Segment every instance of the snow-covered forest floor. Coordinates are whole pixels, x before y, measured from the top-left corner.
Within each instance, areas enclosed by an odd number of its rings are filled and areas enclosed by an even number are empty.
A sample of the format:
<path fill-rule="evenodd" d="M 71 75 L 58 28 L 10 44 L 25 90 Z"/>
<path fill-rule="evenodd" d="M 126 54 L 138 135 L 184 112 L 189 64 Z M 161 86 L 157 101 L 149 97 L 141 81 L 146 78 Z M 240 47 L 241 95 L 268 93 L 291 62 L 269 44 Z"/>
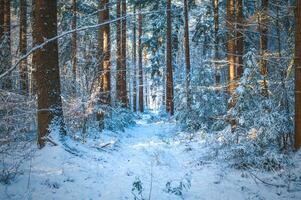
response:
<path fill-rule="evenodd" d="M 206 144 L 201 133 L 195 133 L 193 139 L 189 140 L 186 133 L 181 132 L 179 127 L 174 121 L 156 119 L 149 115 L 143 115 L 142 119 L 138 120 L 136 125 L 122 132 L 114 133 L 107 130 L 94 140 L 90 139 L 84 144 L 71 140 L 66 143 L 70 148 L 78 150 L 73 154 L 65 150 L 67 145 L 62 145 L 53 135 L 54 141 L 59 145 L 55 146 L 48 145 L 41 150 L 35 151 L 33 158 L 22 165 L 21 169 L 22 173 L 9 185 L 0 185 L 0 199 L 99 199 L 108 200 L 131 199 L 151 199 L 155 200 L 176 199 L 190 199 L 194 200 L 211 199 L 301 199 L 301 182 L 295 182 L 288 184 L 284 177 L 280 177 L 277 172 L 261 172 L 254 170 L 240 170 L 229 167 L 226 162 L 222 162 L 215 159 L 211 147 Z M 294 169 L 297 175 L 300 168 L 301 154 L 297 154 L 295 159 L 300 166 Z"/>

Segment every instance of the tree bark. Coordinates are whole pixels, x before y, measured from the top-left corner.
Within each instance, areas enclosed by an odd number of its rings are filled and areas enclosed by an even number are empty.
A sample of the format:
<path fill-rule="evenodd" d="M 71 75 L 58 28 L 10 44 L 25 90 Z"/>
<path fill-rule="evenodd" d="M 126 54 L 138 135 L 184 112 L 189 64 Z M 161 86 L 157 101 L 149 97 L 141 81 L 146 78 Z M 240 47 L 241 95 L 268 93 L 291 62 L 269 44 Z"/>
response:
<path fill-rule="evenodd" d="M 122 102 L 125 107 L 128 107 L 127 88 L 127 73 L 126 75 L 127 69 L 127 56 L 126 52 L 127 46 L 127 16 L 126 18 L 127 12 L 127 2 L 126 0 L 122 0 L 122 18 L 123 16 L 122 23 L 122 62 L 122 94 L 123 92 L 122 98 Z"/>
<path fill-rule="evenodd" d="M 295 35 L 296 39 L 295 44 L 295 140 L 294 145 L 295 149 L 300 149 L 301 145 L 301 1 L 299 0 L 297 1 L 296 2 L 296 17 L 295 15 L 296 21 L 296 31 Z"/>
<path fill-rule="evenodd" d="M 186 84 L 185 82 L 186 88 L 187 107 L 188 108 L 190 109 L 192 101 L 192 99 L 190 87 L 191 76 L 190 73 L 191 68 L 190 63 L 190 52 L 189 33 L 189 26 L 188 7 L 188 0 L 184 0 L 184 16 L 185 26 L 184 37 L 185 55 L 186 73 L 186 80 L 185 78 Z"/>
<path fill-rule="evenodd" d="M 166 111 L 171 115 L 175 114 L 174 113 L 174 109 L 173 94 L 174 96 L 173 87 L 173 77 L 172 58 L 172 38 L 171 34 L 172 34 L 171 14 L 171 0 L 166 0 L 166 6 L 167 22 L 166 41 Z"/>
<path fill-rule="evenodd" d="M 111 25 L 107 24 L 105 25 L 100 27 L 99 34 L 99 48 L 101 52 L 101 56 L 102 58 L 100 62 L 101 78 L 100 93 L 101 91 L 100 98 L 100 102 L 103 104 L 110 105 L 111 103 L 111 64 L 110 62 L 111 56 L 110 47 L 111 49 L 110 40 L 110 26 Z M 103 23 L 110 20 L 109 5 L 109 0 L 101 0 L 101 4 L 100 9 L 101 10 L 100 15 L 99 23 Z"/>
<path fill-rule="evenodd" d="M 241 78 L 243 74 L 243 68 L 244 64 L 243 64 L 244 46 L 244 27 L 243 22 L 244 24 L 243 13 L 243 1 L 241 0 L 236 0 L 236 5 L 237 23 L 237 30 L 236 28 L 237 36 L 237 54 L 237 62 L 236 60 L 237 66 L 237 79 Z"/>
<path fill-rule="evenodd" d="M 118 102 L 122 104 L 123 107 L 127 107 L 127 100 L 126 81 L 126 71 L 124 63 L 124 52 L 123 48 L 124 42 L 123 36 L 124 37 L 123 25 L 124 21 L 121 19 L 117 21 L 117 82 L 116 86 L 117 94 L 117 98 Z M 126 14 L 124 12 L 124 0 L 122 0 L 122 4 L 121 5 L 121 0 L 117 0 L 117 18 L 121 18 L 126 17 L 122 14 Z M 126 2 L 125 5 L 126 7 Z"/>
<path fill-rule="evenodd" d="M 10 0 L 4 0 L 3 4 L 3 9 L 4 13 L 3 18 L 3 30 L 4 38 L 2 46 L 3 51 L 1 57 L 2 55 L 3 61 L 2 59 L 1 63 L 3 67 L 0 68 L 2 68 L 4 72 L 10 68 L 12 63 L 11 56 L 11 27 L 10 29 L 11 20 L 10 13 L 11 15 L 10 6 Z M 13 85 L 11 75 L 7 75 L 3 80 L 2 78 L 2 88 L 6 90 L 10 91 L 13 89 Z"/>
<path fill-rule="evenodd" d="M 221 77 L 219 70 L 218 59 L 219 61 L 219 39 L 218 35 L 219 29 L 219 0 L 212 0 L 214 15 L 214 52 L 215 72 L 215 82 L 217 86 L 220 85 Z"/>
<path fill-rule="evenodd" d="M 228 92 L 231 96 L 232 95 L 236 87 L 236 83 L 235 81 L 236 75 L 235 56 L 236 47 L 235 42 L 235 36 L 234 31 L 235 27 L 234 25 L 235 15 L 234 10 L 235 12 L 235 7 L 234 0 L 227 0 L 227 23 L 226 23 L 228 31 L 227 48 L 228 69 L 228 82 L 229 80 L 228 88 Z"/>
<path fill-rule="evenodd" d="M 0 0 L 0 45 L 2 45 L 4 33 L 4 0 Z M 2 70 L 1 72 L 2 75 Z M 1 70 L 3 69 L 0 69 Z"/>
<path fill-rule="evenodd" d="M 262 88 L 262 92 L 263 96 L 268 96 L 268 89 L 267 78 L 268 74 L 267 61 L 267 48 L 268 40 L 267 36 L 268 32 L 268 7 L 269 1 L 267 0 L 262 0 L 262 11 L 259 16 L 259 22 L 260 42 L 260 54 L 261 58 L 260 63 L 260 70 L 262 77 L 263 75 Z"/>
<path fill-rule="evenodd" d="M 4 73 L 6 68 L 4 64 L 4 54 L 5 56 L 4 45 L 4 14 L 5 10 L 4 9 L 4 0 L 0 0 L 0 50 L 1 48 L 0 55 L 0 74 L 2 74 Z M 4 88 L 3 87 L 2 81 L 3 81 L 4 84 L 5 79 L 4 81 L 3 79 L 0 83 L 0 88 Z"/>
<path fill-rule="evenodd" d="M 136 6 L 134 6 L 134 12 L 133 10 L 134 15 L 133 26 L 133 111 L 136 112 L 137 110 L 137 68 L 136 61 L 137 57 L 136 52 L 137 52 L 136 45 Z"/>
<path fill-rule="evenodd" d="M 20 31 L 19 40 L 20 46 L 20 54 L 22 55 L 26 54 L 27 50 L 27 4 L 26 0 L 20 0 Z M 19 68 L 20 74 L 20 89 L 22 94 L 28 94 L 29 92 L 29 84 L 27 63 L 27 59 L 25 57 L 25 59 L 21 61 Z"/>
<path fill-rule="evenodd" d="M 49 129 L 52 122 L 57 124 L 61 134 L 65 134 L 62 105 L 60 83 L 60 75 L 58 61 L 58 43 L 56 39 L 54 41 L 44 46 L 45 47 L 33 53 L 33 63 L 37 70 L 36 75 L 37 83 L 38 109 L 37 113 L 38 129 L 38 144 L 41 149 L 45 144 L 45 138 L 49 133 Z M 55 0 L 47 1 L 49 0 L 35 0 L 33 8 L 34 12 L 33 41 L 34 46 L 42 43 L 46 40 L 57 36 L 57 1 Z"/>
<path fill-rule="evenodd" d="M 143 50 L 141 38 L 142 36 L 142 21 L 141 6 L 139 7 L 138 22 L 138 57 L 139 75 L 139 110 L 140 112 L 144 112 L 144 98 L 143 79 L 143 75 L 142 58 L 142 54 Z"/>
<path fill-rule="evenodd" d="M 73 92 L 72 90 L 74 97 L 76 94 L 76 86 L 77 68 L 77 33 L 76 31 L 72 33 L 71 44 L 71 60 L 72 70 L 73 86 L 72 84 Z M 77 2 L 76 0 L 72 0 L 72 17 L 71 26 L 72 30 L 75 30 L 77 27 Z"/>

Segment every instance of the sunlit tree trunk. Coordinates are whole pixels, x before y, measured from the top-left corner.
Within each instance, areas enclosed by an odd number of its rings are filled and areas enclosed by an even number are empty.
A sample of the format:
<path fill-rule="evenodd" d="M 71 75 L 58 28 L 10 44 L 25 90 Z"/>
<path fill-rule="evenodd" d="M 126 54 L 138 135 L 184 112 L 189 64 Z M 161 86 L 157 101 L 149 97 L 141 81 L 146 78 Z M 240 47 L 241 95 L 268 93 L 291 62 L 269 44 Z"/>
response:
<path fill-rule="evenodd" d="M 76 86 L 77 68 L 77 33 L 76 31 L 72 33 L 71 44 L 71 60 L 72 70 L 73 86 L 72 84 L 73 91 L 72 91 L 75 96 L 76 94 Z M 77 2 L 76 0 L 72 0 L 72 15 L 71 26 L 72 30 L 75 30 L 77 27 Z"/>
<path fill-rule="evenodd" d="M 144 112 L 144 96 L 143 79 L 143 75 L 142 58 L 143 47 L 142 44 L 142 21 L 141 6 L 139 7 L 138 22 L 138 57 L 139 75 L 139 110 L 140 112 Z"/>
<path fill-rule="evenodd" d="M 63 118 L 62 102 L 61 98 L 60 79 L 58 60 L 58 42 L 55 40 L 44 46 L 43 49 L 40 49 L 33 54 L 33 63 L 37 70 L 37 85 L 38 107 L 37 115 L 38 127 L 38 144 L 41 149 L 45 145 L 45 141 L 48 134 L 51 123 L 56 122 L 61 134 L 65 134 Z M 42 43 L 46 40 L 57 36 L 57 1 L 55 0 L 47 1 L 49 0 L 35 0 L 33 9 L 35 13 L 33 17 L 35 22 L 33 28 L 33 45 L 38 45 Z"/>
<path fill-rule="evenodd" d="M 297 0 L 296 3 L 296 17 L 295 15 L 296 21 L 296 31 L 295 35 L 296 39 L 295 44 L 295 141 L 294 145 L 295 149 L 299 149 L 301 146 L 301 1 Z"/>
<path fill-rule="evenodd" d="M 185 55 L 186 73 L 186 89 L 187 107 L 190 108 L 191 106 L 192 98 L 191 94 L 190 85 L 191 78 L 190 71 L 190 52 L 189 33 L 189 27 L 188 8 L 188 0 L 184 0 L 184 16 L 185 26 L 184 37 Z"/>
<path fill-rule="evenodd" d="M 267 78 L 268 74 L 267 61 L 267 55 L 268 31 L 268 7 L 269 1 L 267 0 L 262 0 L 262 11 L 263 12 L 259 13 L 259 20 L 258 18 L 260 37 L 260 57 L 261 55 L 260 62 L 260 70 L 262 77 L 263 75 L 262 88 L 262 93 L 264 96 L 268 96 L 268 87 Z"/>
<path fill-rule="evenodd" d="M 20 54 L 22 55 L 26 54 L 27 50 L 27 4 L 26 0 L 20 0 L 20 33 L 19 37 L 20 49 Z M 29 85 L 28 80 L 29 82 L 28 76 L 27 59 L 24 59 L 20 64 L 19 68 L 20 76 L 20 89 L 22 94 L 28 94 L 29 90 Z"/>
<path fill-rule="evenodd" d="M 228 31 L 227 48 L 228 71 L 228 82 L 229 80 L 228 87 L 228 92 L 231 96 L 232 95 L 236 87 L 235 79 L 236 77 L 235 55 L 236 51 L 235 42 L 235 36 L 234 31 L 235 27 L 234 25 L 235 19 L 235 15 L 234 10 L 235 12 L 235 7 L 234 0 L 227 0 L 227 23 L 226 23 Z"/>
<path fill-rule="evenodd" d="M 134 6 L 134 10 L 133 12 L 134 16 L 133 25 L 133 111 L 136 112 L 137 110 L 137 64 L 136 66 L 137 62 L 136 61 L 137 57 L 136 38 L 136 6 Z"/>
<path fill-rule="evenodd" d="M 171 115 L 175 114 L 174 113 L 174 109 L 173 94 L 174 96 L 173 87 L 173 78 L 172 59 L 172 38 L 171 34 L 172 34 L 171 14 L 171 0 L 166 0 L 166 5 L 167 23 L 166 42 L 166 111 Z"/>
<path fill-rule="evenodd" d="M 100 98 L 100 102 L 103 104 L 109 105 L 111 102 L 111 66 L 110 61 L 111 57 L 110 48 L 110 24 L 106 24 L 106 25 L 101 26 L 99 30 L 99 47 L 101 54 L 100 67 L 101 73 Z M 103 23 L 108 21 L 110 20 L 109 5 L 109 0 L 101 0 L 100 12 L 100 16 L 99 23 Z"/>

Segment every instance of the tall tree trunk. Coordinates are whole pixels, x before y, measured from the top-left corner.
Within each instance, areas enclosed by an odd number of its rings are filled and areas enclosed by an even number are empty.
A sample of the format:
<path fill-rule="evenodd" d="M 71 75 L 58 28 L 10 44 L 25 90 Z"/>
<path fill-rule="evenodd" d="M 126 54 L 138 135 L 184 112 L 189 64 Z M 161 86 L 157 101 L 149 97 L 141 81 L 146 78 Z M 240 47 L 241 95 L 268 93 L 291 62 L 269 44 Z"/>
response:
<path fill-rule="evenodd" d="M 65 134 L 64 126 L 62 105 L 60 83 L 60 75 L 58 61 L 58 42 L 55 40 L 33 54 L 33 63 L 37 70 L 37 84 L 38 106 L 37 116 L 38 124 L 38 144 L 41 149 L 45 144 L 45 137 L 47 137 L 51 123 L 55 122 L 59 126 L 60 134 Z M 33 17 L 35 22 L 33 28 L 33 45 L 35 46 L 41 44 L 46 40 L 57 36 L 57 1 L 55 0 L 47 1 L 49 0 L 35 0 L 33 9 L 35 13 Z"/>
<path fill-rule="evenodd" d="M 243 13 L 243 0 L 236 0 L 236 4 L 237 22 L 237 44 L 237 62 L 236 60 L 237 66 L 237 79 L 241 78 L 241 77 L 243 74 L 243 63 L 244 45 L 244 27 L 243 22 L 244 24 Z"/>
<path fill-rule="evenodd" d="M 185 51 L 185 55 L 186 73 L 186 89 L 187 107 L 189 108 L 191 107 L 192 99 L 190 87 L 191 76 L 190 73 L 190 52 L 189 33 L 189 27 L 188 8 L 188 0 L 184 0 L 184 10 L 185 26 L 184 37 Z"/>
<path fill-rule="evenodd" d="M 126 76 L 127 68 L 127 57 L 126 53 L 127 45 L 127 17 L 126 19 L 127 11 L 127 2 L 126 0 L 122 0 L 122 18 L 123 16 L 122 23 L 122 62 L 122 94 L 123 92 L 122 98 L 122 102 L 125 107 L 128 107 L 127 88 L 127 74 Z"/>
<path fill-rule="evenodd" d="M 11 27 L 10 29 L 11 20 L 10 13 L 11 15 L 10 8 L 10 0 L 4 0 L 3 4 L 4 4 L 3 8 L 4 12 L 3 20 L 3 29 L 4 35 L 3 46 L 0 48 L 4 50 L 3 51 L 2 55 L 3 61 L 1 61 L 3 71 L 7 71 L 11 66 L 12 62 L 11 57 Z M 6 90 L 12 90 L 13 85 L 12 84 L 12 79 L 11 75 L 7 75 L 3 80 L 2 78 L 2 88 Z"/>
<path fill-rule="evenodd" d="M 221 77 L 219 70 L 218 59 L 219 61 L 219 39 L 218 35 L 219 29 L 219 0 L 212 0 L 213 5 L 214 17 L 214 52 L 215 72 L 215 82 L 217 86 L 220 85 Z"/>
<path fill-rule="evenodd" d="M 19 38 L 20 42 L 20 51 L 21 55 L 22 55 L 26 54 L 27 50 L 27 4 L 26 0 L 20 0 L 20 34 Z M 29 90 L 29 84 L 27 63 L 27 59 L 23 59 L 25 60 L 21 61 L 19 70 L 20 72 L 20 89 L 22 94 L 28 94 Z"/>
<path fill-rule="evenodd" d="M 301 146 L 301 1 L 299 0 L 297 1 L 296 2 L 296 17 L 295 15 L 296 21 L 296 31 L 295 35 L 296 39 L 295 44 L 295 141 L 294 145 L 295 149 L 299 149 Z"/>
<path fill-rule="evenodd" d="M 110 24 L 106 24 L 106 25 L 100 27 L 99 34 L 99 48 L 102 54 L 101 56 L 102 58 L 100 62 L 101 78 L 100 92 L 101 92 L 100 98 L 100 102 L 107 105 L 111 104 L 111 66 L 110 61 L 111 57 L 110 48 L 111 48 L 110 43 Z M 101 0 L 101 4 L 100 9 L 101 10 L 100 15 L 99 23 L 103 23 L 108 21 L 110 20 L 109 5 L 109 0 Z"/>
<path fill-rule="evenodd" d="M 136 61 L 137 57 L 136 52 L 137 52 L 136 45 L 136 6 L 134 6 L 134 12 L 133 10 L 134 15 L 133 26 L 133 111 L 136 112 L 137 110 L 137 68 Z"/>
<path fill-rule="evenodd" d="M 4 0 L 0 0 L 0 45 L 2 45 L 4 33 Z M 2 70 L 1 72 L 2 75 Z M 0 69 L 1 70 L 3 69 Z"/>
<path fill-rule="evenodd" d="M 126 71 L 124 63 L 124 57 L 123 59 L 124 54 L 123 49 L 123 23 L 124 23 L 122 19 L 121 19 L 117 21 L 117 82 L 116 86 L 117 94 L 117 98 L 118 102 L 122 104 L 122 106 L 126 107 L 127 106 L 127 102 L 126 83 Z M 121 10 L 123 15 L 124 14 L 123 7 L 124 2 L 123 1 L 121 6 L 121 0 L 117 0 L 117 18 L 122 18 L 126 16 L 121 15 Z"/>
<path fill-rule="evenodd" d="M 234 14 L 235 9 L 235 5 L 234 0 L 227 0 L 227 23 L 226 23 L 228 31 L 227 48 L 228 69 L 228 82 L 229 80 L 228 88 L 228 92 L 231 96 L 232 95 L 236 87 L 236 83 L 235 81 L 236 75 L 235 56 L 236 47 L 235 42 L 235 36 L 234 32 L 235 28 L 234 24 L 235 20 L 235 12 Z"/>
<path fill-rule="evenodd" d="M 33 96 L 37 94 L 37 72 L 36 65 L 34 63 L 34 57 L 33 55 L 31 60 L 32 64 L 30 70 L 31 71 L 30 76 L 29 82 L 30 84 L 30 95 Z M 32 13 L 31 24 L 31 28 L 32 30 L 35 25 L 35 16 L 36 10 L 34 9 L 36 4 L 34 0 L 32 0 Z M 33 33 L 32 34 L 33 36 Z"/>
<path fill-rule="evenodd" d="M 143 75 L 142 58 L 142 54 L 143 50 L 141 38 L 142 38 L 142 21 L 141 6 L 139 7 L 138 22 L 138 57 L 139 75 L 139 110 L 140 112 L 144 112 L 144 104 L 143 99 L 144 101 L 143 80 Z"/>
<path fill-rule="evenodd" d="M 0 0 L 0 50 L 1 48 L 0 55 L 0 74 L 2 74 L 4 73 L 6 68 L 4 64 L 4 54 L 5 56 L 4 47 L 4 0 Z M 3 80 L 3 84 L 4 83 L 3 79 L 1 82 L 0 80 L 0 88 L 2 88 L 2 82 Z"/>
<path fill-rule="evenodd" d="M 267 37 L 268 31 L 268 7 L 269 1 L 267 0 L 262 0 L 262 11 L 259 15 L 259 22 L 260 42 L 260 57 L 261 55 L 260 62 L 260 70 L 262 77 L 263 75 L 262 88 L 262 92 L 263 96 L 268 96 L 268 89 L 267 78 L 268 74 L 267 61 L 267 53 L 268 35 Z"/>
<path fill-rule="evenodd" d="M 73 92 L 72 90 L 74 97 L 76 94 L 76 86 L 77 68 L 77 33 L 76 31 L 72 33 L 71 44 L 71 58 L 72 70 L 73 86 L 72 84 Z M 72 17 L 71 26 L 72 30 L 75 30 L 77 27 L 77 2 L 76 0 L 72 0 Z"/>
<path fill-rule="evenodd" d="M 174 113 L 174 109 L 173 94 L 174 96 L 173 87 L 173 77 L 172 58 L 172 38 L 171 34 L 172 34 L 171 14 L 171 0 L 166 0 L 167 5 L 166 6 L 167 21 L 166 44 L 166 111 L 171 115 L 175 114 Z"/>

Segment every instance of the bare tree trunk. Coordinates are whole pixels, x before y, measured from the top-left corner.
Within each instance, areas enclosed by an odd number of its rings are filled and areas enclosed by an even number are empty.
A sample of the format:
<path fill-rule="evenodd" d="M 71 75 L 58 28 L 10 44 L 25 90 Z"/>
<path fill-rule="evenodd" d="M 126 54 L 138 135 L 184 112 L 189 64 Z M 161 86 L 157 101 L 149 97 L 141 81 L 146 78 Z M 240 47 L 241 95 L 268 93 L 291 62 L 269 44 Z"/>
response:
<path fill-rule="evenodd" d="M 4 12 L 4 22 L 3 27 L 4 35 L 3 48 L 2 46 L 3 52 L 3 56 L 2 54 L 3 60 L 1 63 L 3 67 L 3 71 L 4 71 L 8 70 L 11 66 L 12 62 L 11 57 L 11 30 L 10 26 L 11 22 L 10 11 L 10 0 L 4 0 L 4 4 L 3 8 Z M 11 75 L 7 75 L 2 81 L 3 81 L 2 86 L 2 88 L 9 91 L 13 89 L 13 86 L 12 79 Z"/>
<path fill-rule="evenodd" d="M 26 0 L 20 0 L 20 34 L 19 38 L 20 42 L 20 51 L 21 55 L 22 55 L 26 54 L 27 50 L 27 4 Z M 20 75 L 20 89 L 22 94 L 28 94 L 29 90 L 28 73 L 27 63 L 27 59 L 23 59 L 25 60 L 22 60 L 19 67 Z"/>
<path fill-rule="evenodd" d="M 143 75 L 142 58 L 142 54 L 143 50 L 141 38 L 142 36 L 142 21 L 141 6 L 139 7 L 138 22 L 138 57 L 139 75 L 139 110 L 140 112 L 144 112 L 144 104 L 143 99 L 144 101 L 143 81 Z"/>
<path fill-rule="evenodd" d="M 187 104 L 187 108 L 189 108 L 191 107 L 192 99 L 190 87 L 190 83 L 191 79 L 190 70 L 191 66 L 190 65 L 190 52 L 189 33 L 189 27 L 188 8 L 188 0 L 184 0 L 184 6 L 185 30 L 184 35 L 185 53 L 186 72 L 186 92 Z"/>
<path fill-rule="evenodd" d="M 263 96 L 268 96 L 268 89 L 267 78 L 268 74 L 267 61 L 267 46 L 268 40 L 267 36 L 268 30 L 268 7 L 269 1 L 267 0 L 262 0 L 262 12 L 259 16 L 259 22 L 260 42 L 260 54 L 261 58 L 260 63 L 260 70 L 261 74 L 263 77 L 262 88 L 262 92 Z"/>
<path fill-rule="evenodd" d="M 215 72 L 215 82 L 217 86 L 220 85 L 221 79 L 221 75 L 220 75 L 218 62 L 219 58 L 219 39 L 218 35 L 219 29 L 219 0 L 212 0 L 213 5 L 214 17 L 214 42 L 215 40 L 214 47 L 214 52 Z"/>
<path fill-rule="evenodd" d="M 50 125 L 55 122 L 59 127 L 61 134 L 65 134 L 64 126 L 62 105 L 60 83 L 60 75 L 58 61 L 58 43 L 56 39 L 54 41 L 44 46 L 44 48 L 33 53 L 33 63 L 36 67 L 37 71 L 37 83 L 38 105 L 37 117 L 38 123 L 38 144 L 41 149 L 45 144 L 45 140 L 49 132 Z M 49 0 L 34 0 L 34 20 L 35 22 L 33 28 L 33 44 L 38 45 L 42 43 L 46 40 L 57 36 L 57 1 L 55 0 L 47 1 Z"/>
<path fill-rule="evenodd" d="M 4 0 L 0 0 L 0 45 L 2 45 L 4 33 Z M 3 72 L 1 71 L 1 75 Z M 2 70 L 1 68 L 0 71 L 1 70 Z"/>
<path fill-rule="evenodd" d="M 30 95 L 33 96 L 37 94 L 37 75 L 36 71 L 37 73 L 36 65 L 34 63 L 34 57 L 33 55 L 31 61 L 32 63 L 30 71 L 31 71 L 30 78 L 30 82 L 29 80 L 30 86 Z M 36 10 L 34 9 L 35 7 L 35 2 L 34 0 L 30 1 L 32 2 L 32 13 L 31 24 L 31 28 L 32 30 L 35 25 L 35 20 Z M 32 34 L 33 36 L 33 33 Z"/>
<path fill-rule="evenodd" d="M 243 13 L 243 1 L 241 0 L 236 0 L 236 4 L 237 22 L 237 45 L 237 62 L 236 60 L 237 66 L 237 79 L 241 78 L 243 74 L 243 63 L 244 45 L 244 34 L 243 36 L 244 31 L 244 27 L 243 22 L 244 24 Z"/>
<path fill-rule="evenodd" d="M 127 83 L 126 79 L 127 75 L 126 76 L 127 68 L 127 56 L 126 52 L 127 46 L 127 17 L 126 19 L 127 11 L 127 2 L 126 0 L 122 0 L 122 18 L 123 16 L 122 23 L 122 62 L 122 95 L 122 102 L 125 107 L 129 106 L 128 105 L 127 90 Z"/>
<path fill-rule="evenodd" d="M 231 96 L 232 95 L 236 87 L 236 83 L 235 81 L 236 75 L 235 56 L 236 47 L 235 42 L 235 36 L 234 31 L 235 27 L 234 25 L 235 15 L 234 10 L 235 12 L 235 7 L 234 0 L 227 0 L 227 23 L 226 23 L 228 31 L 227 50 L 228 56 L 227 54 L 228 64 L 228 82 L 229 80 L 228 88 L 228 92 Z"/>
<path fill-rule="evenodd" d="M 123 59 L 124 53 L 123 46 L 124 41 L 122 37 L 127 36 L 123 34 L 123 23 L 124 23 L 122 19 L 121 19 L 117 21 L 117 82 L 116 86 L 117 94 L 117 99 L 125 108 L 127 105 L 127 101 L 126 82 L 126 71 L 124 63 L 124 57 Z M 123 9 L 124 3 L 123 1 L 121 6 L 121 0 L 117 0 L 117 18 L 126 17 L 122 15 L 125 14 Z M 122 10 L 122 14 L 121 16 L 121 12 Z"/>
<path fill-rule="evenodd" d="M 100 102 L 103 104 L 110 105 L 111 103 L 111 66 L 110 61 L 111 57 L 110 48 L 110 26 L 111 25 L 107 24 L 105 25 L 100 27 L 99 38 L 99 48 L 102 54 L 101 56 L 102 58 L 100 62 L 101 72 L 101 82 L 100 91 L 101 93 L 100 98 Z M 103 23 L 110 20 L 109 5 L 109 0 L 101 0 L 101 4 L 100 8 L 101 10 L 99 23 Z"/>
<path fill-rule="evenodd" d="M 71 44 L 71 58 L 72 70 L 73 86 L 72 84 L 73 91 L 72 91 L 74 96 L 76 96 L 76 86 L 77 68 L 77 33 L 76 31 L 72 33 Z M 77 27 L 77 2 L 76 0 L 72 0 L 72 16 L 71 27 L 74 31 Z"/>
<path fill-rule="evenodd" d="M 297 1 L 296 2 L 296 17 L 295 15 L 296 21 L 296 31 L 295 35 L 296 39 L 295 44 L 295 141 L 294 145 L 295 149 L 299 149 L 301 146 L 301 1 L 299 0 Z"/>
<path fill-rule="evenodd" d="M 6 68 L 4 64 L 4 54 L 5 56 L 4 47 L 4 11 L 5 13 L 4 6 L 4 0 L 0 0 L 0 50 L 1 48 L 0 55 L 0 74 L 3 74 L 5 72 Z M 5 82 L 2 80 L 0 83 L 0 88 L 4 87 L 2 85 L 2 81 Z"/>
<path fill-rule="evenodd" d="M 133 72 L 134 70 L 133 77 L 133 111 L 136 112 L 137 110 L 137 68 L 136 61 L 137 57 L 136 52 L 137 51 L 136 48 L 136 6 L 134 6 L 134 13 L 133 30 Z"/>
<path fill-rule="evenodd" d="M 173 87 L 173 78 L 172 59 L 172 38 L 171 34 L 172 34 L 171 14 L 171 0 L 166 0 L 167 5 L 166 6 L 167 21 L 167 25 L 166 40 L 167 40 L 166 47 L 166 111 L 171 115 L 175 114 L 174 113 L 174 109 L 173 94 L 174 96 Z"/>

